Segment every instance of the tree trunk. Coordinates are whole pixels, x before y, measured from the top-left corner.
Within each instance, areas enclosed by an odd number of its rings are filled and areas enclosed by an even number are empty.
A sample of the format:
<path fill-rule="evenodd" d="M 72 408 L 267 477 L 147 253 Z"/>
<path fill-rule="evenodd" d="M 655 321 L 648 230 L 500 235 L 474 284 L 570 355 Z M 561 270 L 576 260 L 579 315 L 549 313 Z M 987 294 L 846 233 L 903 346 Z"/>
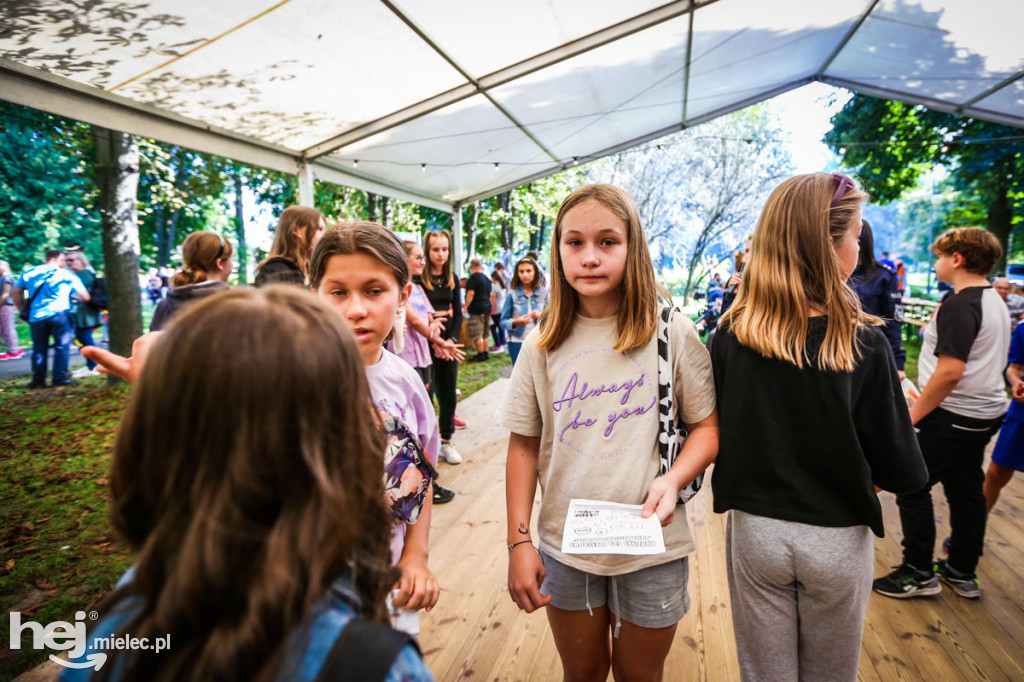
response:
<path fill-rule="evenodd" d="M 529 222 L 531 227 L 529 241 L 529 250 L 539 252 L 540 250 L 540 236 L 538 222 L 538 217 L 536 211 L 530 211 L 529 216 Z"/>
<path fill-rule="evenodd" d="M 379 222 L 378 213 L 378 195 L 367 191 L 367 220 L 370 222 Z"/>
<path fill-rule="evenodd" d="M 156 259 L 158 268 L 162 268 L 168 265 L 170 253 L 170 246 L 167 233 L 167 225 L 164 221 L 164 208 L 161 204 L 154 208 L 154 233 L 157 249 L 157 254 Z"/>
<path fill-rule="evenodd" d="M 176 241 L 176 231 L 182 211 L 181 207 L 174 211 L 167 227 L 168 253 L 168 262 L 169 260 L 169 253 L 174 248 Z"/>
<path fill-rule="evenodd" d="M 468 269 L 469 262 L 475 254 L 479 212 L 479 206 L 478 202 L 473 202 L 470 207 L 472 216 L 471 220 L 465 223 L 464 230 L 467 246 L 464 262 L 465 269 Z"/>
<path fill-rule="evenodd" d="M 240 171 L 236 169 L 234 176 L 235 206 L 235 213 L 237 244 L 236 258 L 238 265 L 238 285 L 247 285 L 248 252 L 245 231 L 245 224 L 243 206 L 243 179 Z"/>
<path fill-rule="evenodd" d="M 381 207 L 380 211 L 381 217 L 381 224 L 388 228 L 393 230 L 393 205 L 390 197 L 384 196 L 380 196 Z"/>
<path fill-rule="evenodd" d="M 92 125 L 91 129 L 96 153 L 96 174 L 98 183 L 106 282 L 109 305 L 109 350 L 119 355 L 130 356 L 133 342 L 142 334 L 142 317 L 139 280 L 139 257 L 140 249 L 137 219 L 136 197 L 139 174 L 139 154 L 137 144 L 133 136 Z M 112 383 L 120 381 L 111 374 L 108 380 Z"/>
<path fill-rule="evenodd" d="M 1008 196 L 1011 187 L 1008 181 L 997 186 L 995 196 L 989 205 L 987 220 L 987 229 L 997 237 L 1003 250 L 1002 256 L 996 266 L 996 271 L 1005 273 L 1007 260 L 1009 256 L 1009 239 L 1011 231 L 1012 211 Z"/>
<path fill-rule="evenodd" d="M 514 235 L 511 217 L 509 214 L 510 206 L 510 192 L 504 192 L 498 196 L 498 204 L 504 215 L 501 220 L 502 238 L 502 245 L 506 251 L 511 253 L 513 249 Z"/>

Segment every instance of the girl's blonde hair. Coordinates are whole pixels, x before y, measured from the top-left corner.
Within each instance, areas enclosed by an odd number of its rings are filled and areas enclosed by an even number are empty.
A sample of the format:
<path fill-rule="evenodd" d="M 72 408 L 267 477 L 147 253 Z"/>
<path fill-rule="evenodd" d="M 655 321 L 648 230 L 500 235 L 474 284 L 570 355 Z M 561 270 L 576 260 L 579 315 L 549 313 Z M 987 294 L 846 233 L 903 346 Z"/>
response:
<path fill-rule="evenodd" d="M 813 363 L 820 370 L 847 372 L 854 370 L 861 353 L 855 339 L 860 324 L 880 324 L 882 320 L 862 312 L 858 298 L 842 278 L 835 246 L 849 230 L 858 209 L 869 196 L 839 174 L 811 173 L 790 178 L 777 187 L 768 198 L 753 236 L 750 257 L 745 267 L 739 293 L 732 306 L 723 317 L 740 343 L 767 357 L 784 361 L 802 368 Z M 827 316 L 827 327 L 824 341 L 815 358 L 809 357 L 806 346 L 809 319 L 812 309 Z M 844 183 L 849 183 L 844 193 L 837 197 Z"/>
<path fill-rule="evenodd" d="M 559 247 L 565 215 L 575 207 L 589 200 L 596 201 L 613 212 L 626 223 L 627 254 L 623 279 L 620 285 L 620 302 L 617 315 L 617 340 L 614 351 L 625 352 L 645 346 L 655 334 L 657 327 L 657 295 L 654 271 L 638 210 L 629 194 L 617 187 L 607 184 L 594 184 L 578 188 L 563 201 L 556 218 L 551 251 L 550 274 L 550 306 L 542 315 L 537 346 L 545 350 L 557 348 L 570 334 L 579 305 L 577 292 L 570 286 L 564 274 Z"/>
<path fill-rule="evenodd" d="M 443 286 L 454 289 L 455 285 L 454 277 L 452 269 L 452 252 L 453 242 L 451 234 L 446 230 L 427 232 L 424 238 L 424 242 L 423 249 L 427 257 L 425 276 L 421 277 L 423 286 L 429 290 L 433 290 L 435 282 L 429 255 L 431 246 L 433 242 L 443 237 L 448 240 L 449 248 L 449 253 L 447 261 L 443 265 L 441 274 L 439 278 Z"/>
<path fill-rule="evenodd" d="M 283 211 L 280 218 L 273 244 L 267 258 L 259 264 L 258 268 L 262 268 L 270 259 L 277 257 L 283 257 L 297 264 L 304 274 L 308 274 L 308 266 L 313 246 L 313 239 L 324 217 L 320 212 L 313 208 L 301 206 L 290 206 Z M 303 228 L 303 243 L 299 242 L 294 233 L 294 227 Z"/>
<path fill-rule="evenodd" d="M 182 246 L 182 255 L 183 265 L 182 270 L 174 275 L 171 280 L 172 286 L 178 287 L 207 281 L 209 273 L 217 268 L 216 262 L 220 259 L 230 258 L 233 253 L 233 248 L 228 240 L 224 239 L 221 235 L 212 232 L 198 231 L 188 236 Z"/>

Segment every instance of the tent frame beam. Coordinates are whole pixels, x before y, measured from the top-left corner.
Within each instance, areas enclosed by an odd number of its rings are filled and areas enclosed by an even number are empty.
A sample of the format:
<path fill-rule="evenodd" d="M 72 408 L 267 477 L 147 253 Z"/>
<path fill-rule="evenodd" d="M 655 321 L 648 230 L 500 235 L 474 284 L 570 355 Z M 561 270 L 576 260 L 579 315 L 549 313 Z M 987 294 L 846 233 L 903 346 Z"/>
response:
<path fill-rule="evenodd" d="M 688 128 L 784 93 L 815 81 L 813 77 L 805 77 L 768 90 L 739 102 L 701 115 L 684 124 L 674 124 L 653 132 L 589 154 L 577 157 L 580 163 L 586 163 Z M 558 168 L 552 167 L 513 182 L 456 200 L 456 204 L 463 205 L 496 195 L 558 172 Z"/>
<path fill-rule="evenodd" d="M 1014 82 L 1024 77 L 1024 69 L 1002 81 L 996 85 L 986 90 L 965 102 L 957 108 L 956 113 L 961 114 L 971 109 L 975 104 L 1008 86 Z"/>
<path fill-rule="evenodd" d="M 560 160 L 528 129 L 505 107 L 499 102 L 474 78 L 446 52 L 438 45 L 418 26 L 389 0 L 379 0 L 437 54 L 448 63 L 497 109 L 508 119 L 541 150 L 550 158 L 561 166 Z"/>
<path fill-rule="evenodd" d="M 466 78 L 467 83 L 370 122 L 358 126 L 308 148 L 303 153 L 310 158 L 320 157 L 477 94 L 487 94 L 490 90 L 620 39 L 713 4 L 719 0 L 678 0 L 607 28 L 600 30 L 476 79 L 471 77 L 407 19 L 402 20 Z"/>
<path fill-rule="evenodd" d="M 1022 123 L 1018 118 L 979 108 L 965 108 L 953 102 L 939 100 L 918 95 L 910 97 L 906 94 L 848 79 L 826 76 L 819 79 L 823 83 L 847 89 L 858 93 L 885 99 L 896 100 L 913 104 L 918 104 L 934 110 L 960 115 L 973 116 L 992 122 L 1020 128 Z"/>
<path fill-rule="evenodd" d="M 299 152 L 250 138 L 146 105 L 100 89 L 0 58 L 0 89 L 4 100 L 75 120 L 144 137 L 292 175 L 298 175 L 304 160 Z M 452 203 L 408 188 L 361 176 L 328 159 L 309 160 L 315 177 L 333 183 L 382 194 L 446 212 L 451 211 Z"/>

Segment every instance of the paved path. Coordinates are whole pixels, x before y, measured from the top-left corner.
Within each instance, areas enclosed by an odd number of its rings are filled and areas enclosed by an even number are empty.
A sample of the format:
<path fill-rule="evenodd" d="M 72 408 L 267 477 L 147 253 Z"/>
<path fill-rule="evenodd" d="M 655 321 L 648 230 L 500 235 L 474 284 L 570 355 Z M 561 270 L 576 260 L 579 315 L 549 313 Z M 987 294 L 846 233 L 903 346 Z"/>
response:
<path fill-rule="evenodd" d="M 29 377 L 31 373 L 31 345 L 22 349 L 26 352 L 20 359 L 0 361 L 0 379 L 6 379 L 18 377 Z M 72 342 L 69 366 L 72 371 L 84 364 L 84 358 L 79 355 L 78 347 Z M 53 354 L 51 349 L 47 361 L 47 382 L 52 378 L 52 370 Z M 107 343 L 100 339 L 96 339 L 97 345 L 106 349 Z"/>

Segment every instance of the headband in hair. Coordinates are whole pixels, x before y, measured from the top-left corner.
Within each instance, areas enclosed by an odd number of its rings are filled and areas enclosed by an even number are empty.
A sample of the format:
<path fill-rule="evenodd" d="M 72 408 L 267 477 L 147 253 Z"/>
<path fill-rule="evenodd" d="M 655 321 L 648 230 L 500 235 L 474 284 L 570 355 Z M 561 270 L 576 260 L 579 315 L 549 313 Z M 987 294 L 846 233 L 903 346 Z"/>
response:
<path fill-rule="evenodd" d="M 844 174 L 835 172 L 831 174 L 831 178 L 838 181 L 839 184 L 830 204 L 829 211 L 837 207 L 848 190 L 855 188 L 855 184 L 853 180 Z"/>

